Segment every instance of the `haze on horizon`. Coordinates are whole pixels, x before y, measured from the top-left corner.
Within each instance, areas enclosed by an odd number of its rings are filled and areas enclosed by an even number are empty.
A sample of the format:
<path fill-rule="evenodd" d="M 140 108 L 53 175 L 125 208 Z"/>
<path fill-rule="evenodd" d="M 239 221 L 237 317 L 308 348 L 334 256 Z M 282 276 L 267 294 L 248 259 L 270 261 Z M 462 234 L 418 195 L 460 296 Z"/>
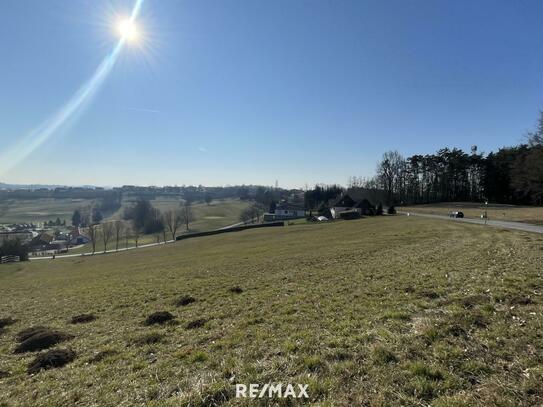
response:
<path fill-rule="evenodd" d="M 475 144 L 484 152 L 520 142 L 542 109 L 543 29 L 539 21 L 543 8 L 541 1 L 399 1 L 292 1 L 256 2 L 241 0 L 232 2 L 148 0 L 143 3 L 138 22 L 145 38 L 141 46 L 126 47 L 88 107 L 8 173 L 0 175 L 0 182 L 81 185 L 261 184 L 295 188 L 320 182 L 345 184 L 349 175 L 373 176 L 376 162 L 385 150 L 396 149 L 406 155 L 433 151 L 446 146 L 466 149 Z M 0 118 L 0 149 L 8 149 L 57 111 L 94 72 L 118 40 L 112 26 L 112 15 L 129 15 L 135 1 L 121 0 L 23 2 L 7 0 L 0 3 Z"/>

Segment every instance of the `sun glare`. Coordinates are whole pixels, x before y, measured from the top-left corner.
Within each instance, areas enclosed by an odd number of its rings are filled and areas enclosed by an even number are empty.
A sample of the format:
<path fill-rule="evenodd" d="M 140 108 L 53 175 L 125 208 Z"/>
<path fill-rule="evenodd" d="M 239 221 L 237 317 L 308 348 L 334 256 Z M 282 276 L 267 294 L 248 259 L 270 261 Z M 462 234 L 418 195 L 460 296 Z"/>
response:
<path fill-rule="evenodd" d="M 124 19 L 119 22 L 117 28 L 118 32 L 121 37 L 127 41 L 133 42 L 138 41 L 139 35 L 138 29 L 134 21 L 130 19 Z"/>

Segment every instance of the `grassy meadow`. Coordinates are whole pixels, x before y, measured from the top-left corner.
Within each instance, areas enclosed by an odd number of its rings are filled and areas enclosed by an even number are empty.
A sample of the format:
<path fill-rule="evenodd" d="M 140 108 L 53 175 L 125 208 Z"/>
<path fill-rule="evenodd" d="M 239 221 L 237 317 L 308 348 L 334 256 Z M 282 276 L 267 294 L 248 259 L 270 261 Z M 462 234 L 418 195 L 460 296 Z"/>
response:
<path fill-rule="evenodd" d="M 189 224 L 188 232 L 185 225 L 179 228 L 177 235 L 189 232 L 195 232 L 211 230 L 234 224 L 239 221 L 239 217 L 243 209 L 250 205 L 249 202 L 231 199 L 233 200 L 217 200 L 208 205 L 204 203 L 194 203 L 192 209 L 194 221 Z M 152 200 L 151 204 L 162 211 L 179 208 L 179 200 Z M 139 236 L 138 245 L 142 245 L 150 243 L 157 243 L 157 236 L 160 242 L 163 242 L 163 233 Z M 92 244 L 85 244 L 85 245 L 70 249 L 69 254 L 82 253 L 86 253 L 92 251 Z M 119 248 L 131 247 L 135 247 L 135 240 L 130 238 L 127 243 L 124 237 L 120 239 Z M 125 203 L 119 212 L 113 215 L 108 219 L 121 219 L 123 208 L 131 203 Z M 100 238 L 96 245 L 96 252 L 104 251 L 104 243 Z M 108 250 L 114 250 L 116 244 L 114 236 L 108 243 Z M 172 239 L 171 233 L 167 231 L 166 238 L 168 241 Z"/>
<path fill-rule="evenodd" d="M 388 216 L 322 224 L 310 224 L 247 231 L 187 240 L 164 246 L 102 256 L 42 261 L 0 266 L 0 317 L 18 319 L 0 334 L 0 406 L 98 405 L 103 406 L 171 406 L 266 405 L 270 400 L 253 401 L 233 398 L 235 383 L 308 383 L 309 405 L 420 405 L 453 406 L 492 405 L 541 405 L 543 401 L 543 275 L 543 236 L 534 234 L 431 219 Z M 63 367 L 29 375 L 26 368 L 37 352 L 15 354 L 16 334 L 23 329 L 40 324 L 74 336 L 54 348 L 74 350 L 76 359 Z M 173 313 L 176 319 L 163 325 L 144 326 L 145 317 L 158 310 Z M 97 320 L 75 325 L 69 323 L 71 316 L 92 313 Z M 184 294 L 197 300 L 185 306 L 175 304 Z M 231 287 L 240 287 L 243 292 L 232 292 Z M 285 400 L 272 401 L 287 406 Z"/>
<path fill-rule="evenodd" d="M 36 199 L 34 200 L 9 200 L 0 202 L 0 224 L 5 223 L 41 222 L 54 220 L 58 217 L 69 225 L 74 210 L 83 207 L 87 207 L 93 204 L 92 200 L 76 199 Z M 189 226 L 189 232 L 207 231 L 238 223 L 241 212 L 250 205 L 250 202 L 233 199 L 213 200 L 209 205 L 203 202 L 197 202 L 193 204 L 192 209 L 194 220 Z M 150 201 L 152 205 L 162 211 L 179 208 L 180 199 L 158 198 Z M 121 219 L 126 208 L 134 204 L 135 200 L 124 199 L 120 209 L 111 214 L 107 214 L 106 219 Z M 157 235 L 145 235 L 140 237 L 138 244 L 157 243 Z M 70 249 L 68 253 L 83 253 L 92 251 L 91 245 L 87 244 L 80 247 Z M 96 248 L 97 253 L 104 250 L 104 243 L 99 239 Z M 115 242 L 113 238 L 108 244 L 108 250 L 115 249 Z M 120 242 L 119 247 L 124 249 L 127 245 L 124 237 Z M 133 238 L 128 240 L 128 247 L 136 246 Z M 177 234 L 187 232 L 184 224 Z M 169 231 L 166 236 L 168 240 L 172 238 Z M 162 234 L 159 240 L 163 240 Z"/>
<path fill-rule="evenodd" d="M 520 206 L 500 204 L 489 204 L 486 210 L 489 219 L 498 220 L 513 221 L 543 225 L 543 207 L 531 206 Z M 401 211 L 419 213 L 442 215 L 447 215 L 451 211 L 462 211 L 467 218 L 480 218 L 481 214 L 485 211 L 485 205 L 481 203 L 461 202 L 451 202 L 449 203 L 443 203 L 416 205 L 397 208 Z"/>
<path fill-rule="evenodd" d="M 58 217 L 70 224 L 74 210 L 91 206 L 100 202 L 84 199 L 64 199 L 45 198 L 41 199 L 12 199 L 0 201 L 0 224 L 42 222 L 51 220 L 55 221 Z M 208 230 L 229 225 L 238 222 L 240 214 L 250 203 L 237 199 L 213 200 L 209 206 L 203 202 L 197 202 L 193 204 L 193 212 L 196 220 L 191 226 L 195 231 Z M 177 199 L 159 197 L 150 201 L 152 205 L 162 211 L 179 208 L 181 200 Z M 120 209 L 111 214 L 104 214 L 107 219 L 121 219 L 125 209 L 135 203 L 135 199 L 123 199 Z"/>
<path fill-rule="evenodd" d="M 65 199 L 42 198 L 38 199 L 18 199 L 0 200 L 0 224 L 43 222 L 48 221 L 55 221 L 58 216 L 61 220 L 65 219 L 67 223 L 71 222 L 72 215 L 75 209 L 92 205 L 93 200 L 81 199 Z"/>

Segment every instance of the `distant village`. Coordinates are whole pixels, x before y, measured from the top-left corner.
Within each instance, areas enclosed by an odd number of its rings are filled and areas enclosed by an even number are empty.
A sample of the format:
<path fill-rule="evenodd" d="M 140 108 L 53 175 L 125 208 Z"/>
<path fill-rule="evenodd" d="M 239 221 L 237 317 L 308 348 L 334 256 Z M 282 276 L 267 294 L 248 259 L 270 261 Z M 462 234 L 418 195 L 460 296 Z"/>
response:
<path fill-rule="evenodd" d="M 74 212 L 74 217 L 77 211 L 77 220 L 71 219 L 68 225 L 66 219 L 47 220 L 43 222 L 0 224 L 0 248 L 6 242 L 18 241 L 25 249 L 30 257 L 43 257 L 66 253 L 71 249 L 92 243 L 94 253 L 96 238 L 92 233 L 93 226 L 110 220 L 104 219 L 102 213 L 113 213 L 129 202 L 147 201 L 150 208 L 150 202 L 158 197 L 172 199 L 181 202 L 208 202 L 224 199 L 236 199 L 252 202 L 239 216 L 240 224 L 280 221 L 286 221 L 305 218 L 309 221 L 322 222 L 340 219 L 346 220 L 382 214 L 387 211 L 381 204 L 387 198 L 382 190 L 357 187 L 348 189 L 335 185 L 318 185 L 311 189 L 305 191 L 293 189 L 289 190 L 276 187 L 244 186 L 222 187 L 149 187 L 127 186 L 109 189 L 76 187 L 72 188 L 63 187 L 27 189 L 7 188 L 0 189 L 0 201 L 20 202 L 19 200 L 47 199 L 90 200 L 96 204 Z M 158 216 L 162 216 L 158 210 L 153 209 Z M 143 230 L 140 233 L 157 233 Z"/>
<path fill-rule="evenodd" d="M 58 225 L 55 223 L 50 227 L 46 222 L 33 224 L 13 224 L 0 226 L 0 245 L 3 245 L 5 241 L 14 240 L 18 240 L 23 244 L 28 246 L 30 256 L 45 256 L 67 252 L 69 248 L 89 243 L 89 238 L 81 233 L 80 228 L 65 224 L 65 222 Z"/>

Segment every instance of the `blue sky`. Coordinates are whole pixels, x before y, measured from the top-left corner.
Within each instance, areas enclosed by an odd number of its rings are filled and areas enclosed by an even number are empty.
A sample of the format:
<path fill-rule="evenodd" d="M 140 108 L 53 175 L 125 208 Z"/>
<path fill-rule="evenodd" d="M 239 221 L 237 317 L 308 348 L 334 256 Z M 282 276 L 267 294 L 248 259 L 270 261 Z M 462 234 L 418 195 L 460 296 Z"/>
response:
<path fill-rule="evenodd" d="M 86 108 L 16 166 L 0 176 L 2 182 L 112 185 L 255 184 L 301 187 L 318 182 L 346 184 L 349 175 L 371 176 L 383 151 L 395 148 L 404 154 L 429 153 L 445 146 L 469 149 L 474 143 L 485 152 L 521 142 L 526 132 L 534 127 L 539 110 L 543 108 L 543 27 L 540 23 L 543 1 L 447 1 L 437 0 L 413 1 L 198 0 L 145 0 L 137 22 L 145 33 L 143 42 L 126 46 L 106 80 Z M 129 15 L 134 1 L 92 0 L 4 0 L 0 2 L 0 147 L 4 151 L 56 113 L 87 80 L 119 40 L 114 31 L 116 15 Z"/>

